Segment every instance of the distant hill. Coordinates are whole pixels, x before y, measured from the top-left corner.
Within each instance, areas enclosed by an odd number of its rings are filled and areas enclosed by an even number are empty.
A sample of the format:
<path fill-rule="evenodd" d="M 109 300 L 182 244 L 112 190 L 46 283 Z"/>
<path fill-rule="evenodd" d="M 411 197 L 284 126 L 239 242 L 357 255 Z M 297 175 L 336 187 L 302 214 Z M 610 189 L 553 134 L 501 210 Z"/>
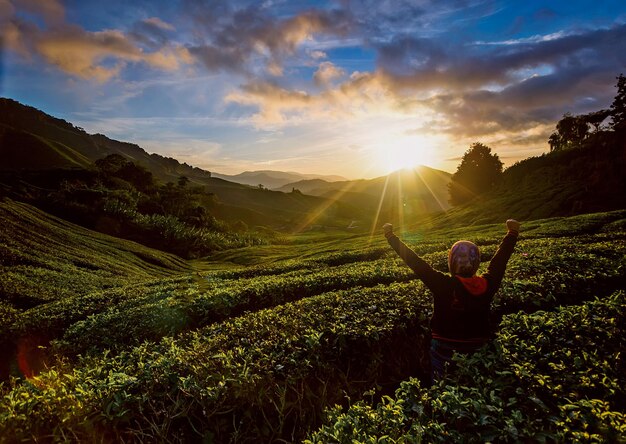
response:
<path fill-rule="evenodd" d="M 293 172 L 287 172 L 268 170 L 263 170 L 259 171 L 248 171 L 235 175 L 226 175 L 213 172 L 211 176 L 223 179 L 233 182 L 254 186 L 262 185 L 266 188 L 271 189 L 277 189 L 283 187 L 287 184 L 297 181 L 315 179 L 323 179 L 330 182 L 337 181 L 342 181 L 347 180 L 343 177 L 334 175 L 326 175 L 304 174 Z M 280 189 L 279 191 L 291 192 L 291 188 L 284 190 Z"/>
<path fill-rule="evenodd" d="M 415 168 L 399 170 L 389 175 L 367 180 L 363 179 L 359 180 L 330 182 L 319 179 L 305 180 L 288 184 L 278 189 L 284 192 L 294 190 L 307 194 L 323 197 L 362 209 L 367 214 L 378 214 L 378 220 L 408 223 L 411 217 L 428 213 L 434 213 L 444 211 L 450 208 L 448 201 L 448 185 L 451 177 L 449 173 L 424 166 L 420 166 Z"/>
<path fill-rule="evenodd" d="M 313 179 L 304 179 L 293 182 L 290 182 L 284 185 L 274 189 L 275 191 L 290 192 L 296 189 L 305 194 L 314 195 L 322 195 L 330 191 L 336 190 L 341 188 L 349 181 L 345 180 L 337 181 L 330 181 L 319 178 Z"/>

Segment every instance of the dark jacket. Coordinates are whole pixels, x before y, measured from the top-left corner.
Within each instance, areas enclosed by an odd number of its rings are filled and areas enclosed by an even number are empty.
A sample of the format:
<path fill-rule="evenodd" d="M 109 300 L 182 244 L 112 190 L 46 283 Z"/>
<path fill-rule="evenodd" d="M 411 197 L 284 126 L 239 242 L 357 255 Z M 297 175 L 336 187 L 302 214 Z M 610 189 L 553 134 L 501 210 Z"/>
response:
<path fill-rule="evenodd" d="M 487 272 L 480 276 L 465 278 L 458 276 L 453 276 L 435 270 L 399 239 L 396 235 L 392 234 L 387 238 L 389 243 L 403 260 L 407 264 L 432 292 L 434 296 L 434 312 L 431 322 L 432 338 L 453 342 L 481 344 L 487 341 L 491 334 L 489 320 L 490 304 L 502 281 L 507 263 L 512 253 L 517 240 L 517 233 L 509 232 L 502 241 L 497 251 L 490 262 Z"/>

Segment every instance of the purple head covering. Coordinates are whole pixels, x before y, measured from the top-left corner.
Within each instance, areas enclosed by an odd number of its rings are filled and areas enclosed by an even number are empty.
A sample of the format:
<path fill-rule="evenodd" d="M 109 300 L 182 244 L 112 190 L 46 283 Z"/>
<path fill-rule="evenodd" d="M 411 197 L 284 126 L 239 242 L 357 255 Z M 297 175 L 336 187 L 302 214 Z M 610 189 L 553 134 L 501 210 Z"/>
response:
<path fill-rule="evenodd" d="M 469 241 L 457 241 L 452 247 L 449 252 L 448 263 L 451 274 L 456 275 L 460 275 L 464 277 L 472 277 L 476 272 L 480 264 L 480 253 L 478 247 L 473 243 Z"/>

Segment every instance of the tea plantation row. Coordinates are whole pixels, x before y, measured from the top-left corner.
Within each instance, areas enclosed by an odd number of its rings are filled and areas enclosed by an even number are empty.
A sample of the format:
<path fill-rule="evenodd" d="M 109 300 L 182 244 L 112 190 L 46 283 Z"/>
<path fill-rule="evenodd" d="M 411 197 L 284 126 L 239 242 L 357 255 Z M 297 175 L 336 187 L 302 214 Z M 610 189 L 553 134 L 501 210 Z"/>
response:
<path fill-rule="evenodd" d="M 145 283 L 74 298 L 68 298 L 31 309 L 21 317 L 15 336 L 36 335 L 48 338 L 62 338 L 55 343 L 56 349 L 69 357 L 92 350 L 114 349 L 119 350 L 146 340 L 154 340 L 237 316 L 247 311 L 254 311 L 330 291 L 395 282 L 403 282 L 414 278 L 409 269 L 389 259 L 380 260 L 351 263 L 333 267 L 319 266 L 315 269 L 291 271 L 280 274 L 275 266 L 272 274 L 251 278 L 218 278 L 219 274 L 205 276 L 210 282 L 203 282 L 184 277 Z M 614 265 L 623 257 L 625 248 L 608 248 L 605 242 L 579 241 L 585 248 L 585 253 L 567 252 L 568 238 L 542 240 L 538 239 L 520 242 L 519 249 L 529 249 L 537 253 L 523 253 L 514 257 L 502 289 L 495 302 L 496 313 L 535 309 L 539 304 L 558 303 L 575 303 L 593 291 L 603 292 L 614 287 L 621 274 Z M 444 271 L 446 266 L 446 251 L 424 254 L 425 258 Z M 494 247 L 485 247 L 487 258 Z"/>

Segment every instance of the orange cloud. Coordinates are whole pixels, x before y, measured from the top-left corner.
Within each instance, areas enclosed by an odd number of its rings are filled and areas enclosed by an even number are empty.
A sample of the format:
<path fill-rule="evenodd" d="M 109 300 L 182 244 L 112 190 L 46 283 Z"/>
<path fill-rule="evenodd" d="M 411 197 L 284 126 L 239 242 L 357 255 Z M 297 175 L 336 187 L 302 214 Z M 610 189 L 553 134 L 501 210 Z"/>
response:
<path fill-rule="evenodd" d="M 336 66 L 331 62 L 326 61 L 320 64 L 318 70 L 314 73 L 313 78 L 316 84 L 320 86 L 325 86 L 330 84 L 333 80 L 341 77 L 346 74 L 344 70 Z"/>
<path fill-rule="evenodd" d="M 165 70 L 174 70 L 178 68 L 180 59 L 175 51 L 167 48 L 151 53 L 144 53 L 142 49 L 133 44 L 122 32 L 113 30 L 96 32 L 88 32 L 76 26 L 68 26 L 42 34 L 35 44 L 36 51 L 50 63 L 69 73 L 81 78 L 92 79 L 103 82 L 117 75 L 126 62 L 144 62 L 153 67 Z M 115 60 L 115 64 L 112 68 L 103 63 L 108 59 Z"/>
<path fill-rule="evenodd" d="M 0 36 L 6 49 L 13 51 L 28 59 L 38 55 L 52 65 L 67 73 L 80 78 L 105 82 L 118 75 L 123 67 L 128 63 L 144 63 L 156 69 L 169 70 L 176 70 L 183 64 L 189 64 L 194 61 L 188 50 L 183 47 L 165 44 L 153 51 L 147 52 L 139 46 L 132 37 L 118 30 L 108 30 L 96 32 L 90 32 L 76 25 L 62 23 L 65 13 L 61 4 L 56 0 L 17 0 L 12 3 L 5 0 L 0 0 L 0 17 L 2 17 Z M 20 10 L 41 15 L 51 27 L 43 29 L 32 23 L 19 19 L 15 13 Z M 145 22 L 160 29 L 168 29 L 172 26 L 156 18 L 150 18 Z"/>
<path fill-rule="evenodd" d="M 258 111 L 252 118 L 253 123 L 260 127 L 284 125 L 303 121 L 332 119 L 342 116 L 374 115 L 389 112 L 396 106 L 394 96 L 385 81 L 383 76 L 378 73 L 357 73 L 352 74 L 349 80 L 333 88 L 329 88 L 318 94 L 313 94 L 303 91 L 285 89 L 275 84 L 263 81 L 253 81 L 243 86 L 240 91 L 234 92 L 226 96 L 225 101 L 258 107 Z"/>
<path fill-rule="evenodd" d="M 242 91 L 232 93 L 226 96 L 225 101 L 248 105 L 258 106 L 259 112 L 253 117 L 253 121 L 259 126 L 276 125 L 284 124 L 286 122 L 288 113 L 298 113 L 308 109 L 315 98 L 303 91 L 292 91 L 281 88 L 273 84 L 265 82 L 249 84 L 244 86 Z"/>

